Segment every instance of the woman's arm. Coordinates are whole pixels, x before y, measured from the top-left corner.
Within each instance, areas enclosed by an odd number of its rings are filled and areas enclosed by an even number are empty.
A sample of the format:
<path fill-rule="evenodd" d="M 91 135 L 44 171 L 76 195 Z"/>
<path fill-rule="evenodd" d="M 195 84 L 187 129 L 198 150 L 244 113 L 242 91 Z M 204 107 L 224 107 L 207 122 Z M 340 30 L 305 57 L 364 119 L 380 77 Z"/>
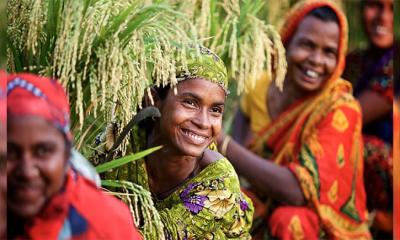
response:
<path fill-rule="evenodd" d="M 364 124 L 370 123 L 371 122 L 384 116 L 390 112 L 392 108 L 392 103 L 390 102 L 384 97 L 378 93 L 370 90 L 365 90 L 358 96 L 358 100 L 360 103 L 362 111 L 362 119 Z"/>
<path fill-rule="evenodd" d="M 250 123 L 248 118 L 244 115 L 242 111 L 238 108 L 235 115 L 233 122 L 233 126 L 232 135 L 233 139 L 242 145 L 245 145 L 250 137 L 251 133 L 250 128 Z"/>
<path fill-rule="evenodd" d="M 235 140 L 231 140 L 228 144 L 226 151 L 227 157 L 234 166 L 237 172 L 242 175 L 259 191 L 283 203 L 300 206 L 305 204 L 305 200 L 299 184 L 296 178 L 293 174 L 287 167 L 279 166 L 268 160 L 262 158 L 240 145 Z"/>

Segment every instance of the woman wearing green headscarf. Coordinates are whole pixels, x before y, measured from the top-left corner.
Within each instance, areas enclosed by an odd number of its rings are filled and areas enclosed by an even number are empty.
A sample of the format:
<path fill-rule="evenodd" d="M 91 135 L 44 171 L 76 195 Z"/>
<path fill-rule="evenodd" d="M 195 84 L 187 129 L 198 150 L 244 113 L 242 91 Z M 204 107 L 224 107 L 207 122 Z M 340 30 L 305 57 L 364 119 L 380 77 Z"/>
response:
<path fill-rule="evenodd" d="M 188 53 L 187 62 L 183 63 L 177 62 L 177 72 L 176 77 L 178 81 L 176 86 L 153 87 L 152 94 L 154 105 L 161 111 L 161 118 L 154 121 L 146 126 L 146 142 L 145 147 L 152 147 L 162 145 L 162 149 L 135 163 L 132 180 L 151 192 L 155 206 L 159 212 L 164 228 L 164 232 L 167 239 L 250 239 L 249 230 L 252 221 L 253 207 L 249 199 L 241 193 L 237 174 L 229 161 L 217 152 L 210 149 L 221 128 L 228 83 L 226 69 L 219 57 L 206 48 L 202 47 L 191 47 Z"/>

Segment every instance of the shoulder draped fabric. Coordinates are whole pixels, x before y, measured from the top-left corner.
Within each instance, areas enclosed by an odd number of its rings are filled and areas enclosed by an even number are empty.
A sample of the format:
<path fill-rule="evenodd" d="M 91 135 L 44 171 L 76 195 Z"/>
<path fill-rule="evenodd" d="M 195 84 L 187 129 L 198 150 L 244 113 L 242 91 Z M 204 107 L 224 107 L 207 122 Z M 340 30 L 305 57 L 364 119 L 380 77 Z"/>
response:
<path fill-rule="evenodd" d="M 92 183 L 74 170 L 63 165 L 66 170 L 60 178 L 63 182 L 61 189 L 56 193 L 48 197 L 39 213 L 32 217 L 32 221 L 27 222 L 22 232 L 14 233 L 22 236 L 16 236 L 16 239 L 120 239 L 141 239 L 140 235 L 135 228 L 132 217 L 127 206 L 114 197 L 105 194 Z M 38 117 L 47 121 L 62 132 L 68 141 L 72 143 L 72 135 L 70 131 L 70 121 L 68 100 L 63 88 L 56 80 L 25 73 L 20 74 L 9 74 L 7 81 L 7 114 L 13 118 L 28 117 Z M 43 164 L 52 164 L 45 161 L 52 161 L 53 157 L 47 157 Z M 24 186 L 35 177 L 30 177 L 20 188 Z M 39 170 L 35 170 L 35 175 L 42 174 Z M 13 214 L 9 214 L 9 218 L 13 220 Z M 33 185 L 37 186 L 38 181 L 34 181 Z M 19 180 L 27 176 L 19 176 Z M 49 179 L 45 176 L 47 181 L 54 181 Z M 16 223 L 9 226 L 18 226 Z M 32 162 L 24 164 L 37 164 Z M 48 194 L 46 190 L 43 194 Z"/>
<path fill-rule="evenodd" d="M 361 128 L 362 128 L 360 106 L 351 94 L 352 88 L 348 82 L 340 78 L 344 67 L 347 44 L 347 24 L 344 14 L 330 1 L 311 1 L 299 2 L 290 12 L 281 32 L 282 41 L 286 47 L 298 25 L 307 13 L 316 8 L 324 6 L 330 7 L 337 15 L 339 20 L 340 36 L 338 55 L 338 63 L 332 75 L 323 86 L 321 90 L 294 103 L 274 120 L 269 119 L 266 95 L 270 81 L 266 75 L 262 76 L 255 88 L 244 96 L 241 101 L 242 112 L 249 117 L 254 139 L 249 147 L 254 152 L 281 165 L 287 166 L 297 178 L 309 207 L 317 214 L 321 229 L 328 236 L 339 239 L 366 239 L 370 238 L 367 222 L 368 215 L 365 204 L 365 194 L 363 180 L 363 158 Z M 298 236 L 304 236 L 301 228 L 296 227 L 303 217 L 307 219 L 307 213 L 299 212 L 285 223 Z M 273 232 L 276 227 L 276 223 L 271 219 L 270 224 Z M 262 119 L 253 120 L 258 116 L 264 115 Z M 254 103 L 259 106 L 252 109 Z"/>
<path fill-rule="evenodd" d="M 164 231 L 167 239 L 250 239 L 249 230 L 251 226 L 253 213 L 253 207 L 251 202 L 240 190 L 238 177 L 229 161 L 224 158 L 210 164 L 198 174 L 181 186 L 166 198 L 161 200 L 154 199 L 155 206 L 159 212 L 164 225 Z M 150 191 L 149 186 L 145 160 L 143 159 L 133 164 L 132 174 L 133 182 L 140 184 L 146 189 Z M 154 240 L 158 237 L 154 235 Z"/>
<path fill-rule="evenodd" d="M 25 235 L 16 237 L 16 239 L 109 239 L 119 240 L 117 239 L 141 239 L 140 234 L 133 228 L 134 224 L 128 209 L 123 203 L 111 196 L 107 196 L 100 192 L 94 184 L 72 171 L 67 174 L 65 187 L 61 192 L 54 196 L 38 216 L 36 216 L 31 224 L 25 226 Z"/>

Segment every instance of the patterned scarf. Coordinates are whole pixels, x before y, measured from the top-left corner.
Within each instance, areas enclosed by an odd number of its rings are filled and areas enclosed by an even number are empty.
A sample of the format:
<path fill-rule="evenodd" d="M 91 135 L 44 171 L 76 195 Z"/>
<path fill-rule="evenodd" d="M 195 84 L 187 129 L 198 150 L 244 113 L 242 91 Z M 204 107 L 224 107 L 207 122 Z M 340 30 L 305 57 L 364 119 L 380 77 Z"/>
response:
<path fill-rule="evenodd" d="M 72 142 L 72 135 L 70 131 L 70 116 L 68 100 L 63 88 L 56 80 L 38 76 L 31 74 L 24 73 L 20 74 L 10 74 L 7 78 L 7 113 L 13 117 L 36 116 L 47 120 L 64 133 L 68 140 Z"/>
<path fill-rule="evenodd" d="M 184 66 L 183 62 L 178 60 L 176 64 L 177 68 L 176 76 L 178 81 L 180 81 L 192 78 L 200 77 L 210 81 L 219 84 L 228 94 L 228 82 L 227 71 L 225 66 L 223 62 L 217 55 L 207 48 L 199 45 L 195 47 L 191 45 L 188 49 L 187 58 L 186 65 L 187 63 L 187 68 L 182 67 Z"/>

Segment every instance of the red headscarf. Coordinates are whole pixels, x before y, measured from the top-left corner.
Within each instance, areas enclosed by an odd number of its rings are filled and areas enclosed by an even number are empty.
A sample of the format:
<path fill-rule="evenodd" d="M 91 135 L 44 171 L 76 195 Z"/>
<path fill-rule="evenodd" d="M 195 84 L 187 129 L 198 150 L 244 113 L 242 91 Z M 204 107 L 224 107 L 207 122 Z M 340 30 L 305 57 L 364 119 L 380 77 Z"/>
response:
<path fill-rule="evenodd" d="M 47 78 L 25 73 L 19 74 L 10 74 L 7 78 L 7 113 L 13 117 L 32 116 L 36 116 L 47 120 L 64 133 L 68 140 L 72 141 L 72 135 L 70 131 L 70 116 L 68 99 L 61 85 L 54 79 Z"/>
<path fill-rule="evenodd" d="M 347 19 L 345 15 L 341 9 L 334 2 L 327 0 L 309 0 L 305 1 L 301 1 L 294 6 L 287 14 L 284 24 L 280 30 L 281 40 L 286 48 L 298 28 L 298 26 L 304 19 L 304 17 L 312 11 L 320 7 L 329 7 L 335 13 L 338 18 L 339 22 L 340 35 L 339 40 L 337 65 L 334 71 L 331 76 L 327 82 L 330 82 L 340 78 L 344 70 L 345 64 L 345 58 L 347 50 L 348 40 L 348 26 Z"/>
<path fill-rule="evenodd" d="M 0 125 L 5 125 L 6 121 L 6 115 L 7 117 L 6 110 L 6 105 L 7 101 L 6 96 L 6 80 L 7 76 L 5 71 L 1 70 L 0 71 Z"/>

